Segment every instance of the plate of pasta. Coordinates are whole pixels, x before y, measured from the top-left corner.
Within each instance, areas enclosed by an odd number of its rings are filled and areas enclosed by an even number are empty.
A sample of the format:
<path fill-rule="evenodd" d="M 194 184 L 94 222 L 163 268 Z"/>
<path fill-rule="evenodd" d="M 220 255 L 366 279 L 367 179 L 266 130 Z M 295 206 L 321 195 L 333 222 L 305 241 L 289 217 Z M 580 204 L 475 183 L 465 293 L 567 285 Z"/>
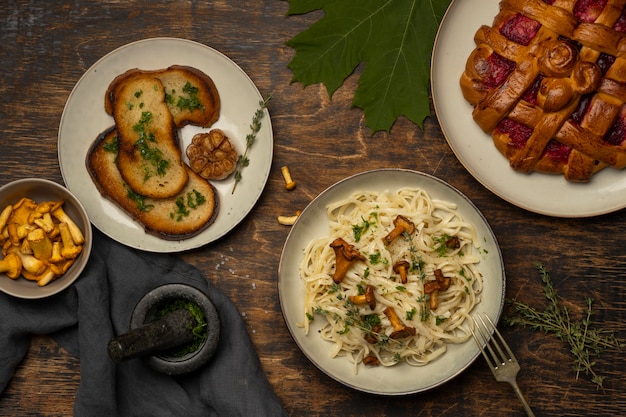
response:
<path fill-rule="evenodd" d="M 485 218 L 471 201 L 456 189 L 438 178 L 421 172 L 399 169 L 380 169 L 357 174 L 332 185 L 313 200 L 301 213 L 286 239 L 279 265 L 278 289 L 281 307 L 286 324 L 295 342 L 307 358 L 324 373 L 347 386 L 365 392 L 386 395 L 402 395 L 420 392 L 433 388 L 457 376 L 471 364 L 480 353 L 469 331 L 471 315 L 483 312 L 497 322 L 503 309 L 505 285 L 504 265 L 496 237 Z"/>

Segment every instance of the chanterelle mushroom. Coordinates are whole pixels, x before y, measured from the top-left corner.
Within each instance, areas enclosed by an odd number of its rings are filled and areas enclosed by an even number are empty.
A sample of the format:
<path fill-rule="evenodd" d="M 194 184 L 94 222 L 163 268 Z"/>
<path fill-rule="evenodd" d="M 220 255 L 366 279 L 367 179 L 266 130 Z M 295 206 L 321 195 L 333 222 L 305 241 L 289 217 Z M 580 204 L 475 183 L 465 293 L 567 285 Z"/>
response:
<path fill-rule="evenodd" d="M 85 241 L 83 233 L 79 227 L 65 212 L 62 207 L 62 202 L 53 208 L 50 212 L 60 223 L 66 223 L 68 227 L 73 241 L 75 245 L 82 245 Z"/>
<path fill-rule="evenodd" d="M 20 276 L 22 269 L 22 263 L 20 258 L 17 254 L 13 253 L 8 253 L 7 256 L 0 260 L 0 272 L 4 272 L 9 278 L 14 279 L 18 278 Z"/>
<path fill-rule="evenodd" d="M 374 291 L 375 291 L 375 287 L 371 285 L 367 285 L 364 293 L 362 294 L 350 296 L 348 297 L 350 301 L 356 305 L 368 304 L 371 309 L 374 310 L 376 306 L 376 301 Z"/>
<path fill-rule="evenodd" d="M 408 261 L 404 260 L 400 260 L 393 265 L 393 271 L 400 274 L 402 284 L 406 284 L 407 282 L 407 273 L 411 264 Z"/>
<path fill-rule="evenodd" d="M 62 245 L 61 250 L 61 254 L 64 258 L 69 259 L 74 259 L 79 255 L 82 250 L 82 246 L 76 245 L 72 238 L 71 231 L 67 223 L 60 223 L 59 228 L 61 236 Z"/>
<path fill-rule="evenodd" d="M 35 257 L 43 261 L 48 261 L 52 254 L 52 243 L 48 236 L 43 229 L 38 228 L 28 233 L 26 239 Z"/>
<path fill-rule="evenodd" d="M 336 260 L 335 270 L 332 278 L 335 283 L 340 283 L 344 278 L 347 271 L 353 262 L 358 260 L 363 261 L 367 259 L 352 245 L 351 245 L 341 238 L 336 238 L 330 245 L 335 252 Z"/>
<path fill-rule="evenodd" d="M 415 335 L 416 333 L 416 329 L 412 327 L 408 327 L 404 325 L 393 308 L 392 307 L 388 307 L 383 311 L 389 320 L 394 330 L 389 336 L 392 339 L 397 339 Z"/>
<path fill-rule="evenodd" d="M 13 253 L 17 255 L 20 259 L 22 264 L 22 273 L 26 271 L 34 275 L 38 275 L 42 273 L 46 270 L 47 266 L 44 262 L 39 260 L 31 255 L 22 253 L 19 247 L 13 246 L 8 249 L 8 254 Z"/>
<path fill-rule="evenodd" d="M 451 278 L 445 277 L 440 269 L 436 269 L 434 272 L 435 277 L 435 281 L 429 281 L 424 284 L 424 292 L 429 295 L 429 305 L 432 310 L 436 309 L 438 306 L 438 295 L 439 291 L 443 291 L 448 289 L 451 282 Z"/>
<path fill-rule="evenodd" d="M 411 234 L 415 231 L 415 227 L 414 223 L 402 215 L 398 215 L 394 220 L 394 228 L 383 238 L 384 242 L 388 245 L 399 236 L 404 233 Z"/>

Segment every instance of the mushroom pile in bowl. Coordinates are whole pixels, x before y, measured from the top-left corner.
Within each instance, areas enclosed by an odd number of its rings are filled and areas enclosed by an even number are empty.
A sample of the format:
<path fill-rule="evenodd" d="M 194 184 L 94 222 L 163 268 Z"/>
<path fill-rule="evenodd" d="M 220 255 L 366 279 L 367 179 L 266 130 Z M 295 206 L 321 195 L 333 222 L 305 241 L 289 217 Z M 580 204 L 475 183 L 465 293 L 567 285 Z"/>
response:
<path fill-rule="evenodd" d="M 0 241 L 2 248 L 0 259 L 0 291 L 16 297 L 29 299 L 42 298 L 55 294 L 67 288 L 77 279 L 87 264 L 92 246 L 92 230 L 86 211 L 78 199 L 66 188 L 52 181 L 34 178 L 28 178 L 15 181 L 0 187 Z"/>

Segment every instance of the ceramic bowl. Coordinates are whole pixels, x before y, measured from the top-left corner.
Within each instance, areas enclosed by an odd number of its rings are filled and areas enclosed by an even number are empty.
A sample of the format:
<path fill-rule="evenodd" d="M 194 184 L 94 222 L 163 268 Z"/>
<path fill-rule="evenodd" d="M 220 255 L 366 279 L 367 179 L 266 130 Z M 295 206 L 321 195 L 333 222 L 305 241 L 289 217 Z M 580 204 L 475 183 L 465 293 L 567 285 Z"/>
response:
<path fill-rule="evenodd" d="M 14 204 L 24 197 L 28 197 L 38 203 L 49 201 L 64 201 L 63 208 L 65 212 L 82 231 L 85 239 L 81 253 L 75 260 L 71 267 L 63 274 L 44 286 L 40 286 L 34 281 L 28 280 L 21 276 L 15 279 L 11 279 L 4 273 L 0 273 L 0 291 L 19 298 L 30 299 L 37 299 L 51 296 L 60 292 L 69 287 L 80 275 L 88 261 L 92 245 L 92 231 L 90 221 L 82 204 L 69 190 L 55 182 L 43 179 L 32 178 L 17 180 L 0 187 L 0 213 L 6 206 Z"/>

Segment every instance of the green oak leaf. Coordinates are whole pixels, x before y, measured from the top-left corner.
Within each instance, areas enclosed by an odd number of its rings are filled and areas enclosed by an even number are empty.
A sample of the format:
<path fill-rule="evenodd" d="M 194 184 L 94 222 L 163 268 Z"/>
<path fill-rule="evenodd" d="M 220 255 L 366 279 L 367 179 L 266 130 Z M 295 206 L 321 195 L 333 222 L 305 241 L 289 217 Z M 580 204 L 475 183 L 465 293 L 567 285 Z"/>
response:
<path fill-rule="evenodd" d="M 319 10 L 324 11 L 324 16 L 285 43 L 297 51 L 288 66 L 293 72 L 292 82 L 299 82 L 306 86 L 318 83 L 324 83 L 331 99 L 333 94 L 361 63 L 365 63 L 352 104 L 363 109 L 367 126 L 374 132 L 382 130 L 389 131 L 399 116 L 405 116 L 422 128 L 424 119 L 430 115 L 430 102 L 428 93 L 432 48 L 439 24 L 451 0 L 289 0 L 288 15 L 304 14 Z"/>

